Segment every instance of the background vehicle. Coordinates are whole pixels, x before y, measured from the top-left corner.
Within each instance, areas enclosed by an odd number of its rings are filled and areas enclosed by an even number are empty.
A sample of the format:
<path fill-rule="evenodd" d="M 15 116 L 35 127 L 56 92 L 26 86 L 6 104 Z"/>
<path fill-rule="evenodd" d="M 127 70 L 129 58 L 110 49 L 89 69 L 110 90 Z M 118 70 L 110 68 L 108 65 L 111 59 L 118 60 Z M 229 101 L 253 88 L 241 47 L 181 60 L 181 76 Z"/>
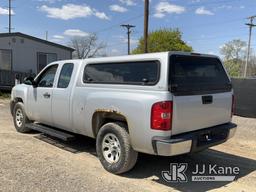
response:
<path fill-rule="evenodd" d="M 60 61 L 49 64 L 35 79 L 27 78 L 26 84 L 15 86 L 12 91 L 11 108 L 16 129 L 20 132 L 28 132 L 31 128 L 66 140 L 72 137 L 71 133 L 86 135 L 97 139 L 97 153 L 101 162 L 105 169 L 113 173 L 118 174 L 128 171 L 135 165 L 138 152 L 167 156 L 171 156 L 198 151 L 224 142 L 234 135 L 236 125 L 230 123 L 232 115 L 233 95 L 231 83 L 219 58 L 211 55 L 175 52 L 158 53 L 128 56 Z"/>

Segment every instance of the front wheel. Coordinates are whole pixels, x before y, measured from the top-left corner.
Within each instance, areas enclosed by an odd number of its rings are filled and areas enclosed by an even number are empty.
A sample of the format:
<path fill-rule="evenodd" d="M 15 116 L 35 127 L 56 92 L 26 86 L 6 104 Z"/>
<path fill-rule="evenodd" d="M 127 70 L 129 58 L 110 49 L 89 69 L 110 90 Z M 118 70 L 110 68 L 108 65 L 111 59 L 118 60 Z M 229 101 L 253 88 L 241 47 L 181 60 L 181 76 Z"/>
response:
<path fill-rule="evenodd" d="M 136 151 L 134 151 L 131 145 L 129 135 L 125 125 L 121 123 L 107 123 L 101 127 L 97 136 L 96 149 L 97 147 L 97 153 L 103 167 L 108 171 L 115 174 L 120 174 L 128 171 L 133 168 L 136 163 L 138 154 Z"/>
<path fill-rule="evenodd" d="M 13 117 L 14 125 L 17 131 L 21 133 L 26 133 L 30 131 L 30 129 L 26 127 L 26 124 L 31 122 L 30 121 L 28 118 L 27 118 L 24 107 L 24 104 L 20 102 L 19 102 L 15 104 L 13 111 Z"/>

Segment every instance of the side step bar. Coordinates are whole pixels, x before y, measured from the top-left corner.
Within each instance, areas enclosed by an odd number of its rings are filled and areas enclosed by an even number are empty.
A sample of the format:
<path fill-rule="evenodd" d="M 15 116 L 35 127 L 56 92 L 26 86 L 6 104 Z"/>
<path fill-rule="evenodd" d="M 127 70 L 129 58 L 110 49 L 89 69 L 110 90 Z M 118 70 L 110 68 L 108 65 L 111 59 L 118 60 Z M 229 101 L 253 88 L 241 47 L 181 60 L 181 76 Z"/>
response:
<path fill-rule="evenodd" d="M 28 123 L 30 124 L 26 124 L 26 127 L 30 129 L 38 131 L 50 136 L 58 138 L 65 141 L 69 141 L 74 139 L 75 137 L 75 136 L 71 134 L 61 130 L 58 130 L 48 126 L 34 123 Z"/>

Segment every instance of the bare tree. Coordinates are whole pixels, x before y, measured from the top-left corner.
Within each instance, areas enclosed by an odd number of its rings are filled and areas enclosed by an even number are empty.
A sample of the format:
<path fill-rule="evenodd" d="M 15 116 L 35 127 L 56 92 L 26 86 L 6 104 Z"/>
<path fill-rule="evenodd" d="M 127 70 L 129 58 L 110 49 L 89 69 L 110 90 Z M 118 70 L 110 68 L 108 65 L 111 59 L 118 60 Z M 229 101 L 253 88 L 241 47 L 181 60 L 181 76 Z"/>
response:
<path fill-rule="evenodd" d="M 224 59 L 227 60 L 232 60 L 230 59 L 238 60 L 243 58 L 245 54 L 246 46 L 246 42 L 243 41 L 239 39 L 235 39 L 226 43 L 222 47 L 220 51 L 221 54 L 224 55 Z"/>
<path fill-rule="evenodd" d="M 73 58 L 76 58 L 81 59 L 94 57 L 101 56 L 105 56 L 104 49 L 106 48 L 106 44 L 105 44 L 102 42 L 98 43 L 98 39 L 96 34 L 89 34 L 88 36 L 80 37 L 77 36 L 72 38 L 70 41 L 70 46 L 74 48 L 75 50 L 73 53 Z"/>

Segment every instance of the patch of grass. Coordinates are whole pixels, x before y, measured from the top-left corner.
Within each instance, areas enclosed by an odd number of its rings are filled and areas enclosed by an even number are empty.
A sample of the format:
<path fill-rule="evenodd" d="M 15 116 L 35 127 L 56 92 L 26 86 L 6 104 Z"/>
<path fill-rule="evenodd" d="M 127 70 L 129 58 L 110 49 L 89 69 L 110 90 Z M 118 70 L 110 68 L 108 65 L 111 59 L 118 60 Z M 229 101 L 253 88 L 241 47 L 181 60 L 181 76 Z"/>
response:
<path fill-rule="evenodd" d="M 10 99 L 10 92 L 1 92 L 0 90 L 0 99 Z"/>

